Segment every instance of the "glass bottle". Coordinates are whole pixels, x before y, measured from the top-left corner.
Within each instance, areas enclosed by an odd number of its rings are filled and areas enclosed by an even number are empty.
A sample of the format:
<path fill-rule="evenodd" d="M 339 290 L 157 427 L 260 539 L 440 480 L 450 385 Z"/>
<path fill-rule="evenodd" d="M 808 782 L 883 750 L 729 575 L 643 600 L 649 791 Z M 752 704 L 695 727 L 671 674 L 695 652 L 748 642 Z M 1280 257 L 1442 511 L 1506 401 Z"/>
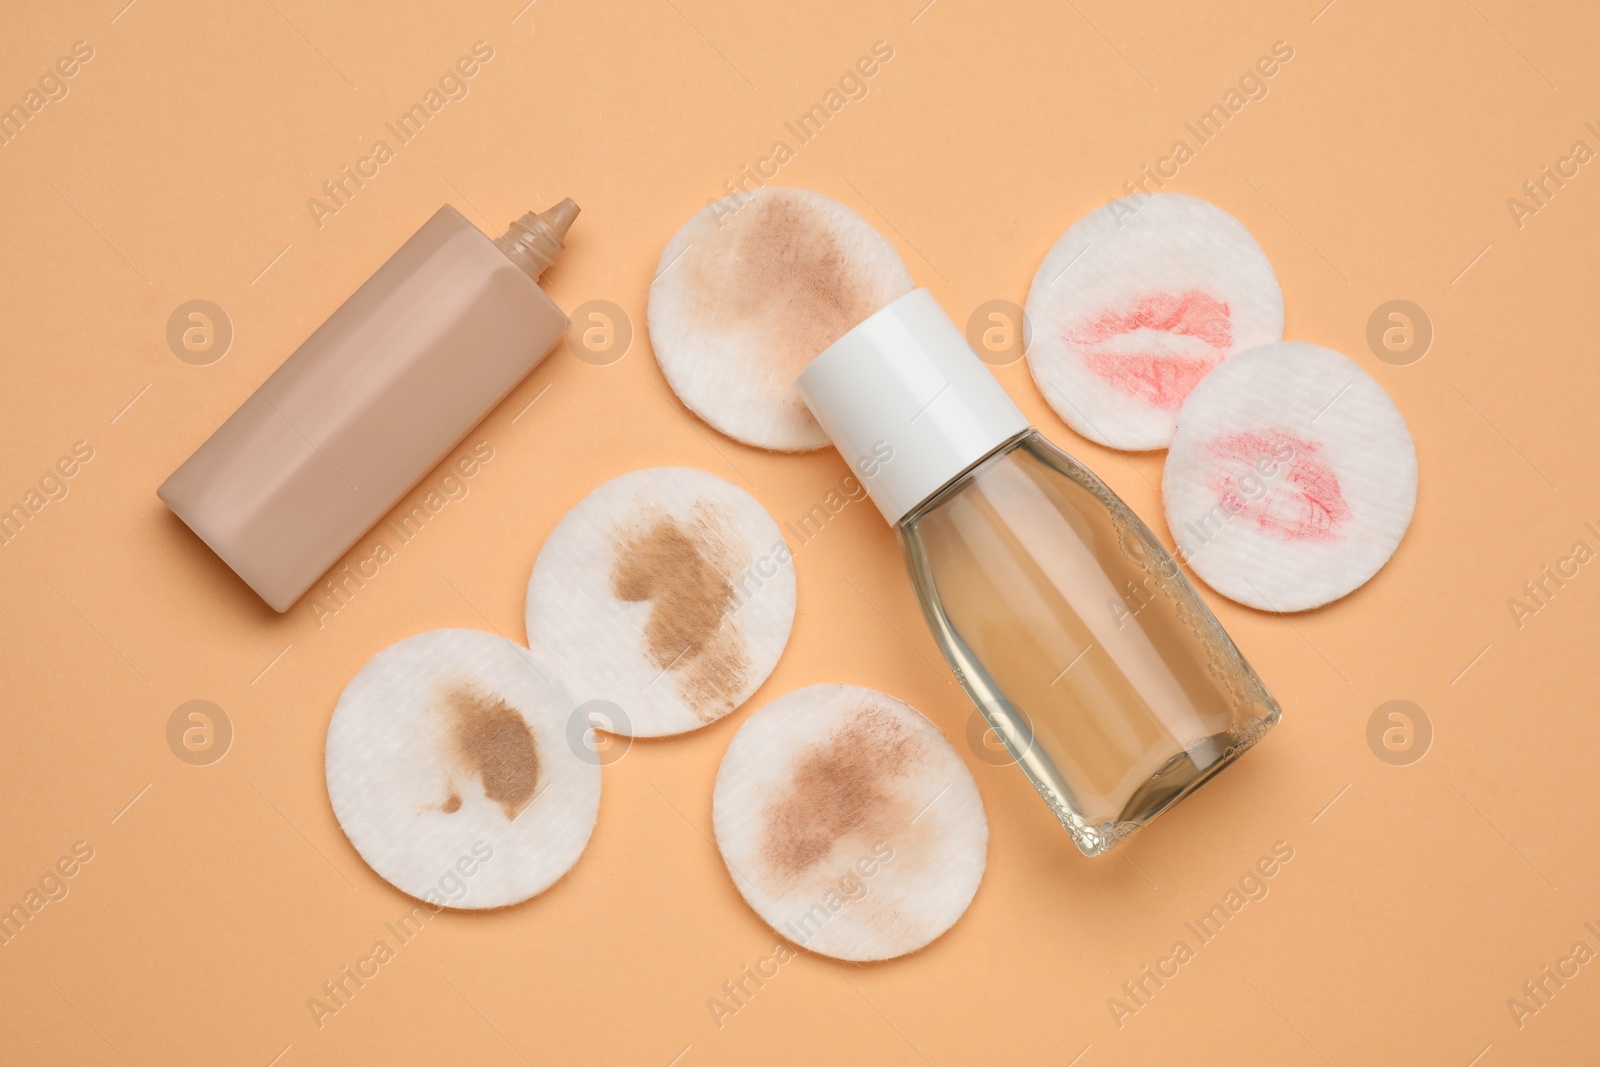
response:
<path fill-rule="evenodd" d="M 895 528 L 922 612 L 949 665 L 1005 747 L 1085 854 L 1101 854 L 1184 797 L 1248 749 L 1281 715 L 1275 701 L 1150 529 L 1095 475 L 1033 430 L 930 295 L 921 289 L 892 303 L 832 345 L 799 378 L 801 394 Z"/>

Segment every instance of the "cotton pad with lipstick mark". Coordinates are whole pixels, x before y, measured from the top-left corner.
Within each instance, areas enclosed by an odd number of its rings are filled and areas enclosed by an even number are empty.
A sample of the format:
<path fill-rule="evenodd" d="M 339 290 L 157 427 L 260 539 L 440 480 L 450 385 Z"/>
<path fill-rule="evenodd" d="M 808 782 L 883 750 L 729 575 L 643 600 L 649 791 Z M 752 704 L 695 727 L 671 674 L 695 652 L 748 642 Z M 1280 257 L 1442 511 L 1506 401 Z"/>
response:
<path fill-rule="evenodd" d="M 792 557 L 777 525 L 755 498 L 725 480 L 695 468 L 665 467 L 632 472 L 607 482 L 588 495 L 563 518 L 539 552 L 528 587 L 526 614 L 529 647 L 551 664 L 580 704 L 599 699 L 615 704 L 611 732 L 640 737 L 671 735 L 695 729 L 726 715 L 750 697 L 773 670 L 787 642 L 797 603 Z"/>
<path fill-rule="evenodd" d="M 344 688 L 329 724 L 325 757 L 328 794 L 339 825 L 368 866 L 403 892 L 439 905 L 472 910 L 510 905 L 542 892 L 569 870 L 583 851 L 596 822 L 600 791 L 599 765 L 580 757 L 566 740 L 575 702 L 527 650 L 492 634 L 450 628 L 427 632 L 396 643 L 373 657 Z"/>
<path fill-rule="evenodd" d="M 1394 553 L 1413 515 L 1419 473 L 1412 438 L 1404 419 L 1381 386 L 1352 360 L 1330 349 L 1301 342 L 1280 342 L 1239 354 L 1206 377 L 1183 404 L 1165 466 L 1162 488 L 1168 522 L 1182 559 L 1213 589 L 1247 606 L 1281 612 L 1311 609 L 1343 596 L 1370 579 Z"/>
<path fill-rule="evenodd" d="M 985 870 L 988 826 L 980 795 L 969 771 L 936 727 L 906 704 L 868 688 L 817 684 L 785 695 L 754 713 L 733 738 L 719 769 L 712 802 L 716 842 L 740 893 L 763 920 L 792 942 L 824 955 L 851 961 L 885 960 L 918 950 L 940 936 L 960 918 L 974 897 Z"/>
<path fill-rule="evenodd" d="M 913 288 L 912 278 L 893 246 L 851 208 L 820 194 L 800 189 L 767 187 L 711 204 L 690 218 L 666 244 L 650 289 L 648 323 L 651 345 L 666 380 L 685 405 L 717 430 L 749 445 L 783 451 L 816 450 L 829 442 L 794 387 L 795 377 L 813 358 L 862 320 Z"/>
<path fill-rule="evenodd" d="M 1025 308 L 1032 334 L 1026 356 L 1034 378 L 1053 410 L 1077 432 L 1106 446 L 1129 450 L 1159 450 L 1171 441 L 1177 412 L 1187 395 L 1206 374 L 1235 353 L 1283 338 L 1284 312 L 1281 288 L 1263 251 L 1240 222 L 1208 202 L 1180 194 L 1155 193 L 1116 200 L 1083 216 L 1050 249 L 1033 280 Z"/>

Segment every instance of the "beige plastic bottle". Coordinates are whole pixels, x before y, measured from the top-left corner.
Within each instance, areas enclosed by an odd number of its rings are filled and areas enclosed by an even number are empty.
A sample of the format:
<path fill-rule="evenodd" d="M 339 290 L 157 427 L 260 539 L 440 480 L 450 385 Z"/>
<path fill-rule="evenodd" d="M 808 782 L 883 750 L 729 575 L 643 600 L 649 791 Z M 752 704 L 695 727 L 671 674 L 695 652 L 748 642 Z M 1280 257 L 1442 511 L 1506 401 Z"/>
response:
<path fill-rule="evenodd" d="M 569 198 L 541 214 L 528 213 L 493 241 L 452 207 L 444 205 L 325 322 L 158 490 L 158 497 L 271 606 L 283 613 L 522 380 L 564 335 L 570 320 L 535 283 L 563 247 L 564 236 L 580 209 Z"/>

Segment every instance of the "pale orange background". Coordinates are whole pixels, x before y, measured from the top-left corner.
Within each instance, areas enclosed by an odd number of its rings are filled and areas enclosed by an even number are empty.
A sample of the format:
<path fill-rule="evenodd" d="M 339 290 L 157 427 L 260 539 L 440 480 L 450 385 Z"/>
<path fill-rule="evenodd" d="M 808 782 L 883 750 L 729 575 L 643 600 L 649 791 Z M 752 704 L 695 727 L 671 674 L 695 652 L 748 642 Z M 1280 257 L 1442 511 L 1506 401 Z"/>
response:
<path fill-rule="evenodd" d="M 0 276 L 0 505 L 16 502 L 78 440 L 95 456 L 0 555 L 4 662 L 0 903 L 10 906 L 80 839 L 95 856 L 0 955 L 0 1061 L 8 1064 L 735 1063 L 1370 1064 L 1589 1064 L 1600 1054 L 1600 962 L 1592 962 L 1519 1030 L 1505 1002 L 1600 923 L 1594 675 L 1600 564 L 1591 564 L 1518 630 L 1506 601 L 1600 522 L 1596 433 L 1600 164 L 1590 164 L 1519 230 L 1504 202 L 1600 119 L 1600 8 L 1493 1 L 1171 4 L 934 2 L 774 5 L 692 0 L 384 4 L 103 2 L 7 6 L 0 35 L 0 101 L 9 105 L 80 38 L 96 55 L 0 156 L 5 242 Z M 845 472 L 835 453 L 780 457 L 732 443 L 687 414 L 666 389 L 642 329 L 649 278 L 671 231 L 755 161 L 879 39 L 895 56 L 777 179 L 842 199 L 883 231 L 959 322 L 987 299 L 1019 301 L 1050 242 L 1160 155 L 1278 39 L 1296 56 L 1170 186 L 1215 201 L 1250 227 L 1280 273 L 1290 336 L 1346 351 L 1387 387 L 1414 430 L 1422 476 L 1416 519 L 1396 558 L 1371 584 L 1337 605 L 1289 619 L 1250 611 L 1201 590 L 1286 709 L 1283 724 L 1237 766 L 1111 857 L 1083 859 L 1015 769 L 983 765 L 962 741 L 970 711 L 922 627 L 890 533 L 867 505 L 854 505 L 797 552 L 800 610 L 787 654 L 750 706 L 692 737 L 640 744 L 605 772 L 599 828 L 573 873 L 537 900 L 493 914 L 438 917 L 319 1031 L 305 1003 L 410 904 L 362 864 L 332 819 L 321 773 L 325 727 L 342 684 L 379 648 L 430 627 L 486 627 L 521 641 L 523 592 L 535 551 L 562 513 L 605 478 L 653 464 L 697 465 L 746 486 L 783 522 L 805 513 Z M 489 229 L 568 194 L 585 208 L 548 290 L 567 309 L 600 298 L 624 307 L 638 333 L 623 360 L 594 367 L 562 347 L 476 432 L 495 460 L 335 618 L 272 614 L 156 501 L 155 486 L 443 201 Z M 992 822 L 988 873 L 969 913 L 918 956 L 863 968 L 802 954 L 719 1029 L 706 1002 L 777 939 L 741 901 L 709 839 L 710 786 L 720 756 L 752 706 L 816 681 L 862 683 L 905 698 L 938 724 L 972 766 Z M 434 122 L 320 231 L 304 204 L 480 38 L 496 55 Z M 1116 1027 L 1106 1003 L 1279 840 L 1295 859 L 1139 1013 Z M 1020 362 L 996 373 L 1044 432 L 1088 463 L 1168 540 L 1157 493 L 1162 457 L 1117 455 L 1076 437 L 1045 406 Z M 1411 367 L 1385 366 L 1366 347 L 1368 315 L 1394 297 L 1418 302 L 1437 329 L 1432 351 Z M 195 297 L 221 304 L 237 332 L 226 358 L 203 368 L 179 362 L 164 341 L 168 314 Z M 225 708 L 237 734 L 221 762 L 194 768 L 168 751 L 167 716 L 197 697 Z M 1391 698 L 1423 707 L 1436 735 L 1420 763 L 1391 767 L 1367 747 L 1367 718 Z"/>

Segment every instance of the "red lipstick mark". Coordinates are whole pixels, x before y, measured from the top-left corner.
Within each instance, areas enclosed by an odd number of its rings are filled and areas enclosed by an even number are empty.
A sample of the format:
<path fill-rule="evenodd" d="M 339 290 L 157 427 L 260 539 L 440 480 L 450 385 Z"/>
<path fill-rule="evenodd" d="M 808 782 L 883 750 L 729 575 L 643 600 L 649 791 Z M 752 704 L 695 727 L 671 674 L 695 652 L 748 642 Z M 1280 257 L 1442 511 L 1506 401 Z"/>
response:
<path fill-rule="evenodd" d="M 1226 357 L 1233 343 L 1229 306 L 1202 290 L 1189 290 L 1180 295 L 1162 292 L 1141 296 L 1123 311 L 1108 308 L 1064 333 L 1064 339 L 1078 348 L 1080 356 L 1089 369 L 1119 391 L 1162 410 L 1175 411 L 1200 379 Z"/>
<path fill-rule="evenodd" d="M 1322 453 L 1322 445 L 1283 430 L 1271 429 L 1221 435 L 1205 447 L 1218 462 L 1206 480 L 1218 502 L 1232 514 L 1247 517 L 1259 528 L 1290 542 L 1331 542 L 1341 540 L 1338 527 L 1353 516 L 1334 471 Z"/>

